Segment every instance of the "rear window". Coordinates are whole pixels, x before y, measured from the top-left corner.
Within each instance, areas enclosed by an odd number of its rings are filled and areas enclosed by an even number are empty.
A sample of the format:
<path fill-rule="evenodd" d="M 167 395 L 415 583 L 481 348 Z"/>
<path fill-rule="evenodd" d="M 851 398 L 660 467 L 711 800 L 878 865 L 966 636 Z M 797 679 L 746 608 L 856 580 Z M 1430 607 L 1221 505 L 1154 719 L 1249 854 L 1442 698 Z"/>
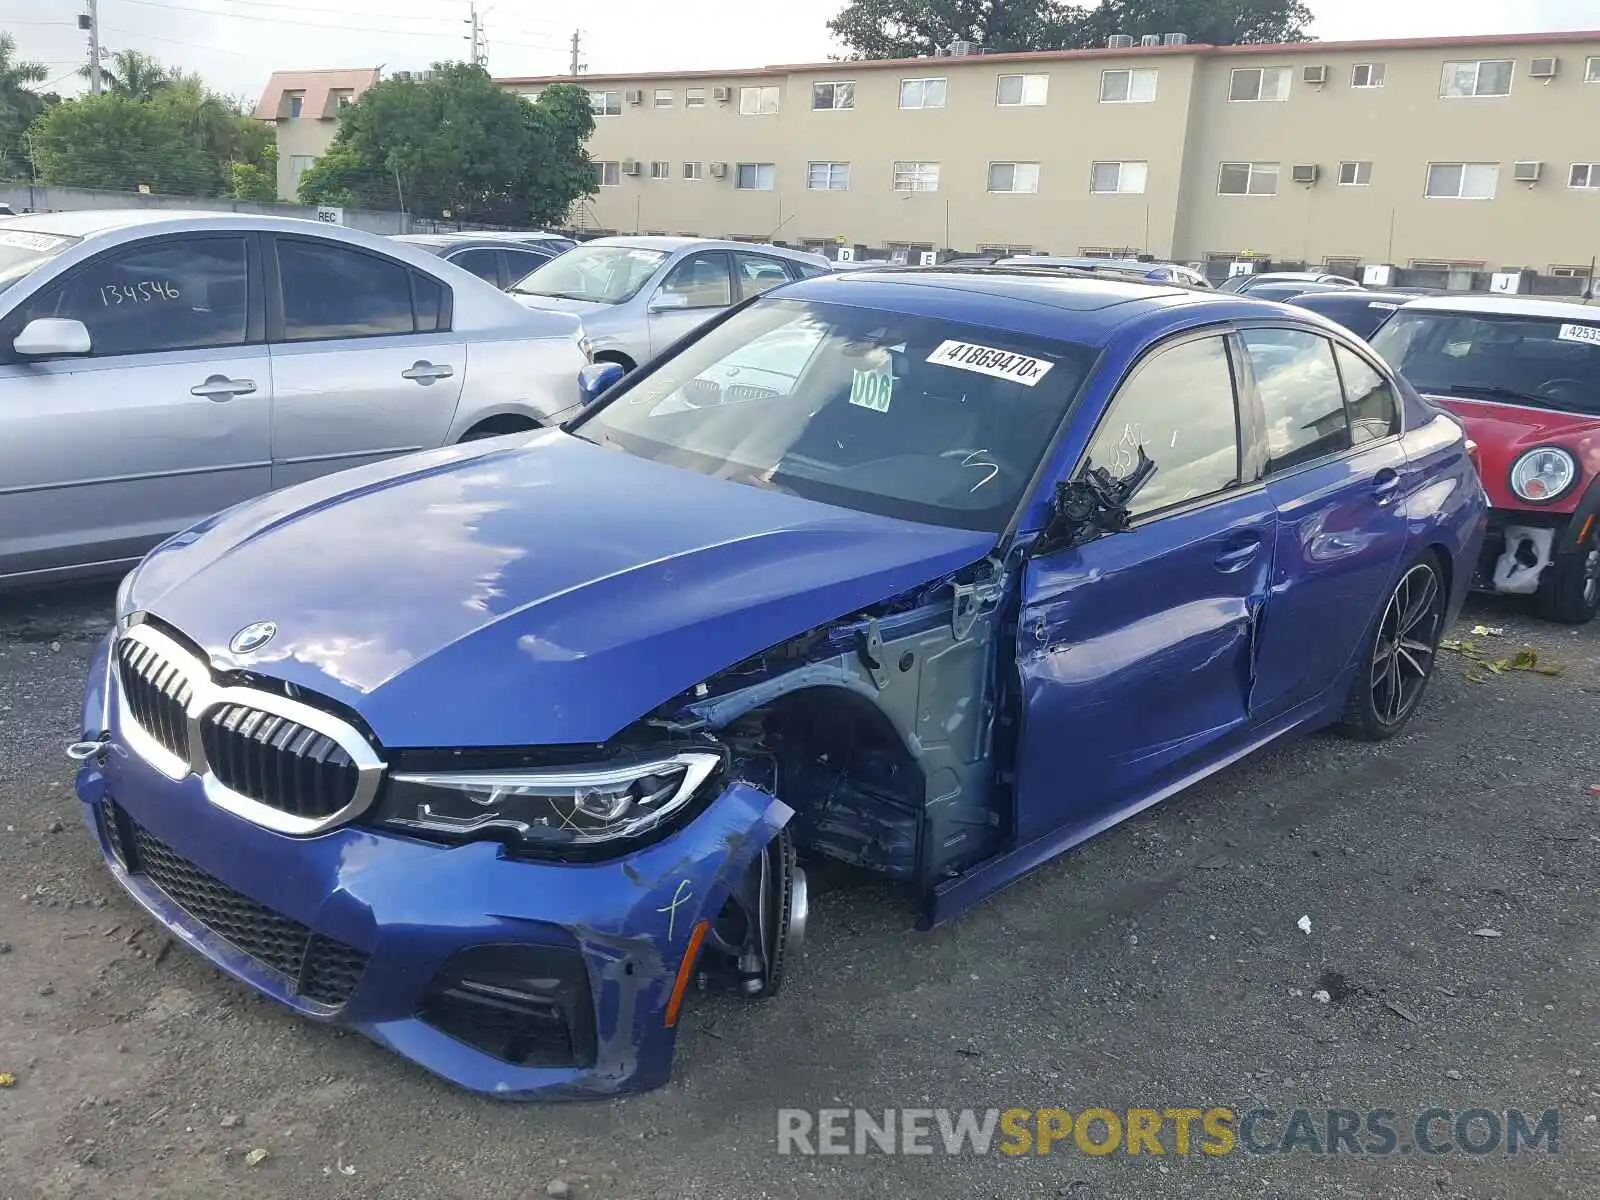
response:
<path fill-rule="evenodd" d="M 1507 402 L 1589 415 L 1600 414 L 1600 309 L 1592 320 L 1573 320 L 1551 315 L 1428 312 L 1409 308 L 1396 313 L 1373 338 L 1373 346 L 1419 390 L 1438 395 Z"/>

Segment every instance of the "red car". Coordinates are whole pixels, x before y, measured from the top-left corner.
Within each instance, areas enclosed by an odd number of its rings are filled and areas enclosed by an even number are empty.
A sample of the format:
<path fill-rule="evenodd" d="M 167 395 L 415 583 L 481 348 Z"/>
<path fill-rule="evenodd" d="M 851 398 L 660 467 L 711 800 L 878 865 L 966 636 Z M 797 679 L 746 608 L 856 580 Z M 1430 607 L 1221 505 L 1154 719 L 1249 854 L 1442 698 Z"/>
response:
<path fill-rule="evenodd" d="M 1493 510 L 1475 585 L 1484 590 L 1535 596 L 1545 616 L 1570 625 L 1589 622 L 1600 609 L 1600 306 L 1521 297 L 1483 296 L 1436 296 L 1405 303 L 1373 336 L 1372 343 L 1416 388 L 1460 418 L 1477 447 L 1476 462 Z"/>

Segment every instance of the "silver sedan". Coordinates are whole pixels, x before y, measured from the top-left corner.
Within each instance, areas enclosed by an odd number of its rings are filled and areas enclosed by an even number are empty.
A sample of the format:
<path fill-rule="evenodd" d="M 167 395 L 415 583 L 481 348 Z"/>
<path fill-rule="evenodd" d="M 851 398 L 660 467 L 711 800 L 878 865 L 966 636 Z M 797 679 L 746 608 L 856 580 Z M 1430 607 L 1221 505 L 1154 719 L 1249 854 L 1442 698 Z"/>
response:
<path fill-rule="evenodd" d="M 473 275 L 417 247 L 317 222 L 241 215 L 124 210 L 27 215 L 0 220 L 0 587 L 51 582 L 123 570 L 164 538 L 217 511 L 267 491 L 389 456 L 554 423 L 582 403 L 578 375 L 589 359 L 578 320 L 569 314 L 532 312 Z"/>
<path fill-rule="evenodd" d="M 596 360 L 614 362 L 629 371 L 738 301 L 801 278 L 827 273 L 832 265 L 822 256 L 771 245 L 668 236 L 617 236 L 588 241 L 541 266 L 509 289 L 509 294 L 533 310 L 573 313 L 581 319 Z"/>

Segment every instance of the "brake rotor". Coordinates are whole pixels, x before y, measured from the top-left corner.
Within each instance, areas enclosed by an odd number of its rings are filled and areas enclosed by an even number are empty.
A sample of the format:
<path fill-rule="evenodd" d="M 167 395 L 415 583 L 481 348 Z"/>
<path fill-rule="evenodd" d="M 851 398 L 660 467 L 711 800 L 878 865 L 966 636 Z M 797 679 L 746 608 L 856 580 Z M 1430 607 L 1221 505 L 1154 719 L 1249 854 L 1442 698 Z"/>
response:
<path fill-rule="evenodd" d="M 760 851 L 707 933 L 706 946 L 711 952 L 705 974 L 750 999 L 773 996 L 780 990 L 788 957 L 799 950 L 803 940 L 808 910 L 808 890 L 804 871 L 797 866 L 793 835 L 785 827 Z"/>

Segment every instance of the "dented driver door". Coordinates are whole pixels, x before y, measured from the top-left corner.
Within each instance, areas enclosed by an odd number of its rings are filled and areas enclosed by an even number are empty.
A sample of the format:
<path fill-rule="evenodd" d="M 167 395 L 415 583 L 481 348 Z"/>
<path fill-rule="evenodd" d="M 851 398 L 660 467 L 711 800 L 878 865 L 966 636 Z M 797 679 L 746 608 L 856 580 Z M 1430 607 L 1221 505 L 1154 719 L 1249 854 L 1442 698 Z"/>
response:
<path fill-rule="evenodd" d="M 1208 336 L 1156 350 L 1135 369 L 1112 402 L 1090 446 L 1089 461 L 1126 475 L 1142 445 L 1158 472 L 1132 502 L 1132 528 L 1032 558 L 1022 581 L 1016 652 L 1022 703 L 1016 791 L 1018 843 L 1076 827 L 1087 837 L 1228 751 L 1248 731 L 1256 633 L 1270 578 L 1277 512 L 1264 487 L 1243 483 L 1232 355 L 1226 337 Z"/>

